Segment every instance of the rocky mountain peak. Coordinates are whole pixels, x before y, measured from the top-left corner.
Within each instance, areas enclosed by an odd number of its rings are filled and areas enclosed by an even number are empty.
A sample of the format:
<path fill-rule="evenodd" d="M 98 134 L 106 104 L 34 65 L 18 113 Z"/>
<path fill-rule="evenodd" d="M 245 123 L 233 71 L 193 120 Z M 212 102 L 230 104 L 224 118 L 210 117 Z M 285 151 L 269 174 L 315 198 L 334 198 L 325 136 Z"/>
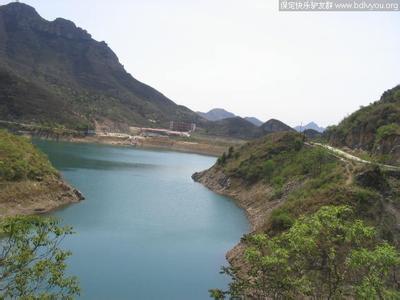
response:
<path fill-rule="evenodd" d="M 0 7 L 0 18 L 2 18 L 4 23 L 18 30 L 30 31 L 31 30 L 49 35 L 50 36 L 61 37 L 71 39 L 90 39 L 91 35 L 84 30 L 78 27 L 71 21 L 62 18 L 58 18 L 53 21 L 48 21 L 42 18 L 33 7 L 30 6 L 23 3 L 15 2 Z"/>
<path fill-rule="evenodd" d="M 91 36 L 87 31 L 80 28 L 75 25 L 72 21 L 61 18 L 57 18 L 52 22 L 50 22 L 51 26 L 49 27 L 52 29 L 51 32 L 59 36 L 62 36 L 71 39 L 87 39 L 87 40 L 91 39 Z"/>
<path fill-rule="evenodd" d="M 20 18 L 41 18 L 34 8 L 26 4 L 17 2 L 13 2 L 6 5 L 2 6 L 2 12 L 11 15 L 13 15 Z"/>

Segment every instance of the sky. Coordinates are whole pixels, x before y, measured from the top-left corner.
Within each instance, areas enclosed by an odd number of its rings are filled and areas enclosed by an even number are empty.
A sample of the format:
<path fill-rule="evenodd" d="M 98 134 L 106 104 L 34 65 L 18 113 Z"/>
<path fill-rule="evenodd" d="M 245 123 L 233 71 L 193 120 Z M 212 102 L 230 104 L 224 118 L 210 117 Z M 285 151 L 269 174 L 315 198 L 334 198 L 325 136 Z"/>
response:
<path fill-rule="evenodd" d="M 278 0 L 99 0 L 26 0 L 21 2 L 34 6 L 41 16 L 49 20 L 59 17 L 71 20 L 78 26 L 85 29 L 98 41 L 105 41 L 117 55 L 127 71 L 137 79 L 155 88 L 175 102 L 196 111 L 207 111 L 213 108 L 223 108 L 243 117 L 254 116 L 264 121 L 274 117 L 292 126 L 314 121 L 323 126 L 335 124 L 360 107 L 379 99 L 381 94 L 386 90 L 400 84 L 400 12 L 278 12 Z M 11 2 L 0 0 L 0 4 Z"/>

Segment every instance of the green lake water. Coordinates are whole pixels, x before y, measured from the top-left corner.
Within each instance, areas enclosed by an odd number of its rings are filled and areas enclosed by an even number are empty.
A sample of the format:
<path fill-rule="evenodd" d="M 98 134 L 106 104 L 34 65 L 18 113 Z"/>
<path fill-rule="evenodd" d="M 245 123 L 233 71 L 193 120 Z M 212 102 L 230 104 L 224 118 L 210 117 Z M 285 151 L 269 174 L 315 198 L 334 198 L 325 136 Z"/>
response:
<path fill-rule="evenodd" d="M 201 155 L 172 152 L 153 151 L 87 144 L 60 143 L 39 140 L 34 143 L 46 153 L 53 164 L 62 174 L 65 179 L 84 194 L 87 200 L 53 213 L 67 224 L 73 226 L 76 234 L 63 241 L 63 247 L 72 251 L 73 255 L 69 261 L 69 273 L 78 276 L 82 289 L 81 299 L 144 299 L 161 299 L 185 300 L 208 299 L 208 288 L 225 288 L 229 279 L 219 274 L 220 266 L 226 264 L 225 253 L 237 243 L 249 227 L 243 211 L 227 198 L 213 193 L 201 185 L 192 181 L 191 173 L 209 168 L 215 162 L 215 158 Z"/>

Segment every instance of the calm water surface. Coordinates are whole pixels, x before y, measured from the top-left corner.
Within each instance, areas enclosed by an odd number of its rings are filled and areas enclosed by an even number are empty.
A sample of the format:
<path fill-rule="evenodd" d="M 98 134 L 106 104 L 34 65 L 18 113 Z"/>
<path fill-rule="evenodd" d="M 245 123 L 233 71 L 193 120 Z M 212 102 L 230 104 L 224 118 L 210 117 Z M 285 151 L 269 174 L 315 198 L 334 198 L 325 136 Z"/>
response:
<path fill-rule="evenodd" d="M 61 171 L 65 179 L 81 191 L 86 197 L 85 201 L 56 212 L 54 215 L 61 218 L 65 224 L 72 225 L 77 233 L 64 242 L 63 247 L 72 250 L 73 255 L 69 262 L 70 273 L 78 276 L 83 290 L 81 299 L 158 299 L 209 299 L 207 290 L 215 287 L 224 288 L 229 280 L 219 273 L 220 266 L 226 264 L 224 254 L 237 243 L 242 235 L 248 230 L 248 223 L 243 212 L 228 199 L 209 191 L 201 185 L 192 181 L 191 174 L 209 167 L 215 162 L 215 158 L 200 155 L 170 152 L 152 151 L 96 145 L 34 141 L 48 155 L 54 166 Z"/>

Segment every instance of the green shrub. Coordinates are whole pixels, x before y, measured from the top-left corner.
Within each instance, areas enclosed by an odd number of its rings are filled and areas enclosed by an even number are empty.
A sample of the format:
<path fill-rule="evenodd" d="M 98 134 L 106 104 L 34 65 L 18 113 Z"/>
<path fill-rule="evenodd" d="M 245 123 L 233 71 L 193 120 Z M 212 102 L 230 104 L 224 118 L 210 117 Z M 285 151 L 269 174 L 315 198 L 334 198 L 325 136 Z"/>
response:
<path fill-rule="evenodd" d="M 277 231 L 281 231 L 286 230 L 290 228 L 294 222 L 294 218 L 286 211 L 282 209 L 275 209 L 272 213 L 271 217 L 272 229 L 276 230 Z"/>
<path fill-rule="evenodd" d="M 228 153 L 227 158 L 232 158 L 234 151 L 234 149 L 231 145 L 228 150 Z"/>
<path fill-rule="evenodd" d="M 222 156 L 218 158 L 217 163 L 217 164 L 222 166 L 225 165 L 227 158 L 227 156 L 225 152 L 221 155 Z"/>
<path fill-rule="evenodd" d="M 324 206 L 311 215 L 302 217 L 292 223 L 290 229 L 273 237 L 263 234 L 254 234 L 247 238 L 244 253 L 244 257 L 247 263 L 245 268 L 224 268 L 222 272 L 233 278 L 228 290 L 212 294 L 217 299 L 240 299 L 244 298 L 261 299 L 400 299 L 397 276 L 400 265 L 400 254 L 394 246 L 380 240 L 377 236 L 376 229 L 357 219 L 352 209 L 347 206 Z"/>
<path fill-rule="evenodd" d="M 392 124 L 385 125 L 378 128 L 376 138 L 376 142 L 379 142 L 391 136 L 396 135 L 400 135 L 400 127 L 399 125 L 395 123 L 390 123 Z"/>
<path fill-rule="evenodd" d="M 278 188 L 283 186 L 285 182 L 284 178 L 281 176 L 274 176 L 271 182 L 272 183 L 274 187 L 278 187 Z"/>
<path fill-rule="evenodd" d="M 270 180 L 274 172 L 275 168 L 275 164 L 273 160 L 268 160 L 264 163 L 263 168 L 263 177 L 268 181 Z"/>

